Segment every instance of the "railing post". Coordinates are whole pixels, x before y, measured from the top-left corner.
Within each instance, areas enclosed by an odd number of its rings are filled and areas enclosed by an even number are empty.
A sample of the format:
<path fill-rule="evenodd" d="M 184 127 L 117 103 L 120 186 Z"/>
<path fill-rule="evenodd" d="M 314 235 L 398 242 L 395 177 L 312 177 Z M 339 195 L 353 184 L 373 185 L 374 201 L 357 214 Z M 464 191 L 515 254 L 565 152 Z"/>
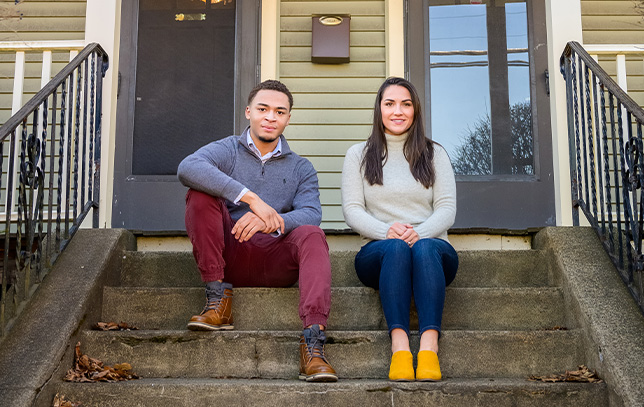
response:
<path fill-rule="evenodd" d="M 104 60 L 102 55 L 99 55 L 97 62 L 101 80 L 98 80 L 96 84 L 96 95 L 95 128 L 95 140 L 94 163 L 94 194 L 93 199 L 94 203 L 93 214 L 93 228 L 99 228 L 100 201 L 100 182 L 101 160 L 101 145 L 102 101 L 102 81 L 108 68 L 108 61 Z"/>
<path fill-rule="evenodd" d="M 562 57 L 563 67 L 563 74 L 565 79 L 567 99 L 568 135 L 569 147 L 571 188 L 572 204 L 572 214 L 573 226 L 579 226 L 579 193 L 578 176 L 575 163 L 577 162 L 575 140 L 575 124 L 572 94 L 573 96 L 572 76 L 573 76 L 571 60 L 575 55 L 571 53 Z"/>

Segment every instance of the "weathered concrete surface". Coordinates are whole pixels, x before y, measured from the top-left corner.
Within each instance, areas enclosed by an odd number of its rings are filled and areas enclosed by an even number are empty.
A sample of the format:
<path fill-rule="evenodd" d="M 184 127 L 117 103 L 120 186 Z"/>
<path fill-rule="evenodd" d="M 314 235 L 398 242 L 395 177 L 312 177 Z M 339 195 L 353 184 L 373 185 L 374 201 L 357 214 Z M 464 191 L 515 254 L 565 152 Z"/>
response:
<path fill-rule="evenodd" d="M 0 348 L 0 392 L 2 396 L 0 404 L 14 407 L 31 406 L 35 398 L 57 368 L 70 343 L 70 339 L 79 327 L 79 322 L 85 318 L 96 319 L 101 306 L 103 284 L 114 282 L 118 276 L 109 274 L 109 270 L 118 270 L 124 251 L 133 249 L 135 242 L 133 236 L 128 232 L 116 229 L 84 230 L 78 231 L 43 282 L 20 316 Z"/>
<path fill-rule="evenodd" d="M 443 329 L 517 330 L 544 329 L 560 326 L 575 327 L 566 323 L 561 289 L 555 287 L 501 288 L 456 288 L 448 287 L 443 318 Z M 205 302 L 204 288 L 105 287 L 102 321 L 126 322 L 141 329 L 185 329 L 187 322 L 191 316 L 200 312 Z M 237 330 L 301 330 L 301 322 L 298 316 L 299 293 L 297 288 L 235 288 L 233 297 L 234 323 Z M 332 306 L 328 324 L 331 330 L 367 330 L 386 329 L 386 323 L 377 291 L 364 287 L 333 287 L 332 292 Z M 411 329 L 418 329 L 416 310 L 412 306 Z"/>
<path fill-rule="evenodd" d="M 130 363 L 136 373 L 144 377 L 204 377 L 269 378 L 292 379 L 298 375 L 299 331 L 250 331 L 196 332 L 172 331 L 140 331 L 118 332 L 84 331 L 81 336 L 82 352 L 109 365 L 125 362 Z M 480 377 L 527 377 L 533 374 L 542 375 L 573 369 L 584 362 L 583 348 L 579 346 L 580 334 L 577 330 L 565 331 L 463 331 L 443 331 L 439 353 L 443 374 L 447 377 L 471 378 Z M 386 331 L 329 331 L 326 353 L 341 378 L 386 378 L 390 355 L 390 341 Z M 412 337 L 412 348 L 417 350 L 417 334 Z"/>
<path fill-rule="evenodd" d="M 217 406 L 272 406 L 276 407 L 323 406 L 330 407 L 423 406 L 460 407 L 467 406 L 494 407 L 572 407 L 606 405 L 605 384 L 553 383 L 540 383 L 509 379 L 479 379 L 471 380 L 451 379 L 436 383 L 398 383 L 381 380 L 341 380 L 336 383 L 304 383 L 293 380 L 224 380 L 202 379 L 161 379 L 149 380 L 144 379 L 127 382 L 98 384 L 63 383 L 59 390 L 71 400 L 82 402 L 83 406 L 120 407 L 143 406 L 170 407 Z"/>
<path fill-rule="evenodd" d="M 575 316 L 592 347 L 587 356 L 601 375 L 605 377 L 614 395 L 611 399 L 611 405 L 644 406 L 644 317 L 630 295 L 594 232 L 591 228 L 560 228 L 545 228 L 537 234 L 534 240 L 535 248 L 549 251 L 556 267 L 561 268 L 562 285 L 569 308 Z"/>
<path fill-rule="evenodd" d="M 549 265 L 544 253 L 536 250 L 523 251 L 480 250 L 459 252 L 459 271 L 451 287 L 537 287 L 551 285 Z M 122 286 L 151 287 L 203 287 L 198 270 L 191 252 L 132 252 L 126 253 L 122 274 Z M 355 251 L 331 251 L 330 255 L 332 270 L 332 286 L 337 287 L 362 287 L 355 273 L 354 266 Z"/>

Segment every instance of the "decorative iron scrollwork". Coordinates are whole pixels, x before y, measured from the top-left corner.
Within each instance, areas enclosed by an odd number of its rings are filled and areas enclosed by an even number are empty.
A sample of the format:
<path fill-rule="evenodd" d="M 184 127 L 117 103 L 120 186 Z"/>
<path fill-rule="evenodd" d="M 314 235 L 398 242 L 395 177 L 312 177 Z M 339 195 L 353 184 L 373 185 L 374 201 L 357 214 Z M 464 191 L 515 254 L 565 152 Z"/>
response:
<path fill-rule="evenodd" d="M 19 252 L 19 266 L 27 267 L 33 264 L 39 264 L 41 255 L 40 244 L 39 249 L 32 252 L 32 248 L 37 230 L 38 223 L 42 221 L 41 213 L 44 194 L 44 172 L 41 161 L 41 152 L 46 148 L 46 141 L 39 138 L 35 133 L 30 133 L 27 138 L 22 140 L 21 159 L 19 177 L 19 183 L 18 234 L 21 235 L 22 224 L 24 223 L 27 240 L 27 246 Z M 20 239 L 18 243 L 20 246 Z"/>
<path fill-rule="evenodd" d="M 640 162 L 640 156 L 643 152 L 642 141 L 637 138 L 631 137 L 625 144 L 624 150 L 625 160 L 627 168 L 626 169 L 625 180 L 629 182 L 624 186 L 631 192 L 641 188 L 642 186 L 642 182 L 641 178 L 644 173 L 643 167 L 644 163 Z"/>

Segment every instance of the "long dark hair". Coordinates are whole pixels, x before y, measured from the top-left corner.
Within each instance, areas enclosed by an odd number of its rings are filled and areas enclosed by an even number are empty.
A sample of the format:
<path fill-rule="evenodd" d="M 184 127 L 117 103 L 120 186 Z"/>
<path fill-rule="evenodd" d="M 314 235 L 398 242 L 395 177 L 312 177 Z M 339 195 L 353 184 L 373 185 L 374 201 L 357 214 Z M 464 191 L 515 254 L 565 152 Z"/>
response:
<path fill-rule="evenodd" d="M 403 148 L 404 155 L 409 164 L 410 170 L 415 179 L 421 183 L 425 188 L 429 188 L 434 182 L 435 176 L 433 164 L 434 151 L 433 142 L 425 136 L 420 100 L 414 86 L 407 80 L 397 77 L 389 77 L 381 86 L 376 97 L 374 108 L 372 131 L 366 143 L 366 150 L 361 165 L 366 179 L 370 185 L 383 185 L 383 167 L 387 160 L 388 155 L 384 124 L 382 118 L 381 104 L 384 91 L 390 86 L 401 86 L 409 90 L 414 111 L 413 121 L 408 131 L 408 135 Z"/>

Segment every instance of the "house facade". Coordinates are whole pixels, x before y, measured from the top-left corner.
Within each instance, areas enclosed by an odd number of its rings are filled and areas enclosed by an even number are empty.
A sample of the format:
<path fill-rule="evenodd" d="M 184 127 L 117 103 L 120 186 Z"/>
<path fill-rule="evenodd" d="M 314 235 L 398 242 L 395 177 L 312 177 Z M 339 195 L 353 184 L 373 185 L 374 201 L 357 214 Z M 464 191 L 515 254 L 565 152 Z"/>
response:
<path fill-rule="evenodd" d="M 284 133 L 294 151 L 310 159 L 319 173 L 324 229 L 346 231 L 341 208 L 340 179 L 344 154 L 349 147 L 369 136 L 375 93 L 386 76 L 405 76 L 415 84 L 422 98 L 427 135 L 448 150 L 457 174 L 458 214 L 455 228 L 519 230 L 572 223 L 565 83 L 559 71 L 559 59 L 567 41 L 579 41 L 640 105 L 644 105 L 644 15 L 639 1 L 523 0 L 363 0 L 346 1 L 144 0 L 32 1 L 3 2 L 2 42 L 52 41 L 101 44 L 111 58 L 104 85 L 101 185 L 101 227 L 122 227 L 141 232 L 183 231 L 183 188 L 175 177 L 176 166 L 183 157 L 210 141 L 245 130 L 244 99 L 253 85 L 264 79 L 280 79 L 292 90 L 295 99 L 291 122 Z M 342 21 L 337 27 L 348 26 L 349 63 L 320 63 L 312 61 L 312 27 L 324 20 Z M 38 71 L 43 57 L 27 55 L 23 102 L 39 87 Z M 12 55 L 10 51 L 0 66 L 6 70 L 5 102 L 11 101 Z M 69 59 L 68 51 L 54 51 L 52 74 Z M 3 122 L 9 116 L 11 103 L 4 103 Z"/>

